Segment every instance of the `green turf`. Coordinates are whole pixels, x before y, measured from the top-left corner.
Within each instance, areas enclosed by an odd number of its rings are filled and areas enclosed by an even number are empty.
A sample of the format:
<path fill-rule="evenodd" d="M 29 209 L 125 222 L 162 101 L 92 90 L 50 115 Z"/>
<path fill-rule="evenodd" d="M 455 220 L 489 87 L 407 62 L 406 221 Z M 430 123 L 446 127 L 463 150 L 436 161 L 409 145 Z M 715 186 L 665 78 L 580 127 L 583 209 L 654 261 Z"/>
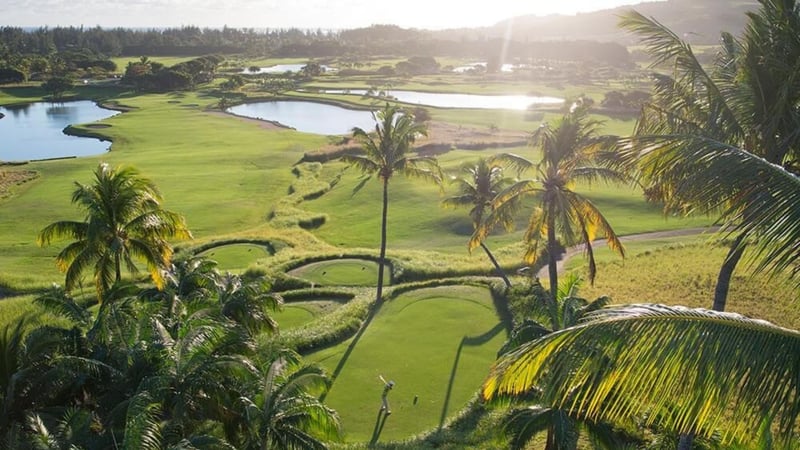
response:
<path fill-rule="evenodd" d="M 231 244 L 213 248 L 201 253 L 200 255 L 216 261 L 218 269 L 222 270 L 233 271 L 246 269 L 250 265 L 254 263 L 259 259 L 270 256 L 269 251 L 263 245 L 251 244 Z"/>
<path fill-rule="evenodd" d="M 316 317 L 312 309 L 300 304 L 295 305 L 287 305 L 283 307 L 281 311 L 272 313 L 273 317 L 277 322 L 281 331 L 284 331 L 304 325 L 312 321 Z"/>
<path fill-rule="evenodd" d="M 383 385 L 377 376 L 381 375 L 397 383 L 389 397 L 392 414 L 385 422 L 379 441 L 397 440 L 437 427 L 448 417 L 465 406 L 474 395 L 487 373 L 506 334 L 494 310 L 488 289 L 463 286 L 447 286 L 410 292 L 386 303 L 366 329 L 345 361 L 326 402 L 340 413 L 347 441 L 370 441 L 378 416 Z M 352 339 L 339 345 L 310 355 L 309 360 L 320 362 L 333 372 L 340 363 Z"/>
<path fill-rule="evenodd" d="M 196 92 L 161 94 L 120 94 L 115 100 L 136 109 L 103 121 L 112 127 L 101 130 L 113 140 L 112 152 L 100 156 L 29 164 L 25 169 L 38 170 L 42 176 L 20 189 L 18 196 L 0 203 L 0 282 L 18 290 L 40 288 L 63 280 L 52 262 L 63 241 L 43 250 L 35 245 L 36 233 L 54 220 L 79 219 L 82 213 L 69 203 L 74 181 L 88 183 L 98 162 L 133 165 L 157 184 L 165 196 L 164 206 L 184 215 L 195 237 L 204 240 L 239 233 L 262 232 L 277 204 L 287 198 L 289 188 L 296 180 L 291 167 L 308 151 L 313 151 L 328 142 L 328 138 L 289 131 L 267 130 L 257 123 L 206 111 L 218 101 L 210 87 Z M 443 197 L 452 193 L 448 185 L 442 194 L 435 186 L 397 176 L 390 182 L 389 249 L 423 249 L 464 255 L 471 228 L 467 210 L 443 210 L 439 205 Z M 354 196 L 353 188 L 358 182 L 358 174 L 350 169 L 332 191 L 314 200 L 300 203 L 295 207 L 326 217 L 326 222 L 312 233 L 335 246 L 377 248 L 380 236 L 380 200 L 379 183 L 372 181 Z M 694 226 L 696 221 L 665 221 L 658 209 L 645 204 L 639 193 L 629 188 L 593 186 L 590 193 L 622 234 Z M 476 122 L 488 126 L 507 113 L 494 111 L 442 110 L 442 118 L 462 123 Z M 497 150 L 455 151 L 440 156 L 445 168 L 454 171 L 463 159 L 489 155 Z M 33 98 L 38 90 L 31 88 L 0 90 L 0 103 Z M 521 231 L 507 235 L 491 236 L 493 249 L 519 242 Z M 334 181 L 344 166 L 338 163 L 325 164 L 320 181 Z M 514 150 L 533 156 L 532 149 L 522 148 Z M 519 128 L 530 130 L 533 125 L 522 121 Z M 241 267 L 241 263 L 233 261 L 231 271 Z M 520 226 L 524 225 L 526 217 L 520 217 Z"/>
<path fill-rule="evenodd" d="M 284 304 L 281 310 L 273 313 L 273 316 L 278 323 L 281 330 L 287 330 L 305 325 L 309 323 L 316 318 L 329 313 L 339 307 L 342 303 L 341 299 L 332 299 L 316 298 L 313 300 L 293 300 Z"/>
<path fill-rule="evenodd" d="M 444 209 L 439 205 L 445 196 L 454 194 L 452 187 L 446 186 L 445 193 L 440 193 L 436 186 L 400 176 L 391 178 L 389 189 L 389 248 L 438 250 L 453 253 L 464 253 L 472 228 L 467 210 Z M 376 248 L 380 241 L 380 217 L 381 205 L 380 184 L 373 180 L 365 185 L 358 193 L 352 193 L 360 178 L 354 173 L 347 173 L 333 190 L 317 199 L 303 203 L 302 207 L 311 211 L 328 214 L 328 221 L 314 233 L 332 244 L 341 246 Z M 618 234 L 630 234 L 707 225 L 712 221 L 705 217 L 667 220 L 659 208 L 645 203 L 640 192 L 625 186 L 595 184 L 590 186 L 579 186 L 578 190 L 584 193 L 596 203 Z M 493 236 L 491 241 L 500 246 L 518 242 L 522 235 L 521 230 L 527 223 L 527 213 L 519 214 L 517 233 Z M 491 152 L 458 152 L 456 157 L 473 159 Z M 442 158 L 446 169 L 453 170 L 458 163 L 446 155 Z"/>
<path fill-rule="evenodd" d="M 372 286 L 377 283 L 378 269 L 378 264 L 372 261 L 356 259 L 338 259 L 316 262 L 300 267 L 289 272 L 290 275 L 307 280 L 319 286 Z M 390 284 L 389 269 L 384 268 L 384 284 Z"/>

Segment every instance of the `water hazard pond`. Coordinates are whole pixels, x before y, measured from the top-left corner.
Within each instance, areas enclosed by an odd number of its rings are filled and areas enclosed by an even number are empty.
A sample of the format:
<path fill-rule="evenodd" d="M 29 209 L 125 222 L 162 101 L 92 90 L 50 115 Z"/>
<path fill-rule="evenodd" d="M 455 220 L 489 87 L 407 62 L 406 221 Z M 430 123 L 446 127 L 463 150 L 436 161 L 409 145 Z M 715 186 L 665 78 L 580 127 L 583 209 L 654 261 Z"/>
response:
<path fill-rule="evenodd" d="M 290 100 L 247 103 L 231 107 L 227 111 L 235 115 L 276 122 L 303 132 L 327 135 L 336 135 L 349 134 L 354 126 L 369 130 L 375 125 L 370 111 L 348 109 L 338 106 L 312 101 L 291 101 Z M 385 93 L 397 101 L 436 107 L 490 109 L 525 110 L 532 106 L 556 105 L 563 103 L 564 99 L 552 97 L 542 97 L 526 95 L 488 95 L 445 93 L 434 93 L 411 91 L 392 91 Z M 353 89 L 355 90 L 320 90 L 320 94 L 369 95 L 367 90 Z"/>
<path fill-rule="evenodd" d="M 322 103 L 306 101 L 270 101 L 268 102 L 246 103 L 229 108 L 227 111 L 236 115 L 276 122 L 303 132 L 326 135 L 336 135 L 349 134 L 354 126 L 369 130 L 375 125 L 371 112 L 363 110 L 353 110 Z"/>
<path fill-rule="evenodd" d="M 519 110 L 525 110 L 532 106 L 560 105 L 564 102 L 563 98 L 544 96 L 522 95 L 491 95 L 425 92 L 413 91 L 393 90 L 383 92 L 387 96 L 401 102 L 429 106 L 447 108 L 496 109 Z M 325 90 L 319 91 L 328 94 L 370 95 L 369 91 L 361 89 L 351 90 Z"/>
<path fill-rule="evenodd" d="M 23 105 L 0 107 L 0 112 L 4 117 L 0 118 L 0 161 L 22 161 L 64 157 L 97 155 L 108 151 L 111 143 L 92 138 L 69 136 L 63 133 L 63 129 L 69 125 L 89 123 L 108 118 L 120 112 L 100 108 L 90 100 L 59 103 L 50 103 L 40 102 Z"/>

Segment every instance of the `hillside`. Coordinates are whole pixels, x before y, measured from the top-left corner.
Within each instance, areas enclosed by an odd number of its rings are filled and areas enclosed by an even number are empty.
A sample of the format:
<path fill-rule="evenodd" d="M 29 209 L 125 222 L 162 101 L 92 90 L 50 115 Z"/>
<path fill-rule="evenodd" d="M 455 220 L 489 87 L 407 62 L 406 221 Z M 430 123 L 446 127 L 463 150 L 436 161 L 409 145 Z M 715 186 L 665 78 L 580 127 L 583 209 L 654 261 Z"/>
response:
<path fill-rule="evenodd" d="M 650 2 L 581 14 L 540 16 L 530 15 L 511 18 L 486 28 L 466 30 L 447 30 L 439 33 L 448 34 L 448 38 L 465 39 L 478 37 L 487 38 L 498 38 L 511 35 L 511 39 L 520 42 L 550 40 L 583 40 L 616 41 L 628 45 L 636 42 L 617 27 L 618 17 L 633 8 L 645 15 L 653 17 L 694 44 L 712 44 L 718 42 L 720 31 L 727 31 L 737 34 L 744 25 L 746 18 L 745 13 L 758 7 L 758 2 L 751 0 L 668 0 L 666 1 Z"/>

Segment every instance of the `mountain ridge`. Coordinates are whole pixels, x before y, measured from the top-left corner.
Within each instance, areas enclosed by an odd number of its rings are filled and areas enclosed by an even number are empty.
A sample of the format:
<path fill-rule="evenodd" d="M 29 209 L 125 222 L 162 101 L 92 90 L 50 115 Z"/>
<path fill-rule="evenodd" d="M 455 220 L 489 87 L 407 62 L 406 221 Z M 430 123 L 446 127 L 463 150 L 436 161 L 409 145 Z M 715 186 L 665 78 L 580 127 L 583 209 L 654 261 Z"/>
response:
<path fill-rule="evenodd" d="M 745 25 L 747 12 L 756 10 L 759 5 L 757 1 L 751 0 L 669 0 L 665 1 L 655 1 L 572 15 L 549 15 L 545 16 L 527 15 L 513 17 L 483 28 L 444 30 L 435 33 L 453 38 L 467 39 L 478 32 L 483 38 L 508 38 L 515 41 L 589 40 L 615 42 L 633 46 L 637 40 L 628 33 L 618 28 L 619 16 L 631 10 L 635 10 L 648 17 L 652 17 L 669 28 L 692 44 L 717 44 L 722 31 L 738 34 Z"/>

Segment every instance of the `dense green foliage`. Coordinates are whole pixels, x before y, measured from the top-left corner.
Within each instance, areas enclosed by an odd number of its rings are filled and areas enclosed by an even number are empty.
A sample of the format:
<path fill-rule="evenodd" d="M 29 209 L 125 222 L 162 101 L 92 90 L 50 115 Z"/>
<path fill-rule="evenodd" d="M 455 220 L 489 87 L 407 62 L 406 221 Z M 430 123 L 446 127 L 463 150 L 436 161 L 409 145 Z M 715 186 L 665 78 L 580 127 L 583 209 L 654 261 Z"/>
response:
<path fill-rule="evenodd" d="M 68 327 L 40 326 L 23 334 L 23 322 L 6 326 L 0 338 L 0 348 L 5 356 L 2 375 L 0 438 L 4 447 L 18 449 L 37 448 L 37 442 L 47 441 L 73 448 L 107 448 L 117 445 L 130 449 L 160 448 L 175 446 L 198 448 L 324 448 L 323 442 L 335 438 L 339 428 L 335 413 L 322 405 L 315 397 L 327 386 L 325 376 L 317 369 L 302 365 L 293 353 L 283 350 L 264 355 L 254 353 L 254 339 L 264 326 L 274 326 L 264 299 L 270 286 L 246 282 L 235 276 L 220 276 L 208 260 L 191 259 L 172 266 L 163 290 L 145 289 L 118 283 L 110 288 L 98 310 L 83 305 L 55 286 L 35 300 L 71 323 Z"/>
<path fill-rule="evenodd" d="M 537 385 L 548 403 L 590 420 L 622 421 L 645 416 L 645 422 L 682 434 L 680 447 L 687 446 L 694 435 L 709 438 L 719 433 L 724 445 L 737 440 L 751 445 L 770 446 L 776 431 L 781 444 L 788 446 L 796 431 L 800 400 L 797 383 L 797 332 L 733 314 L 658 305 L 633 305 L 597 311 L 588 322 L 531 341 L 499 360 L 482 391 L 486 398 L 505 393 L 519 396 Z M 666 201 L 667 208 L 721 211 L 726 226 L 735 236 L 718 283 L 727 283 L 746 245 L 755 245 L 756 270 L 788 275 L 796 284 L 799 234 L 795 218 L 800 206 L 800 178 L 790 170 L 797 143 L 796 130 L 785 125 L 797 121 L 796 87 L 782 60 L 761 52 L 779 35 L 783 52 L 793 53 L 800 17 L 800 10 L 794 1 L 763 0 L 761 9 L 750 16 L 742 47 L 729 36 L 724 36 L 725 48 L 712 76 L 699 65 L 689 46 L 656 22 L 632 12 L 623 22 L 642 35 L 658 62 L 674 62 L 675 75 L 658 76 L 654 99 L 645 109 L 628 148 L 652 197 Z M 726 285 L 721 303 L 715 298 L 714 309 L 723 310 Z M 778 99 L 766 100 L 781 91 Z"/>

